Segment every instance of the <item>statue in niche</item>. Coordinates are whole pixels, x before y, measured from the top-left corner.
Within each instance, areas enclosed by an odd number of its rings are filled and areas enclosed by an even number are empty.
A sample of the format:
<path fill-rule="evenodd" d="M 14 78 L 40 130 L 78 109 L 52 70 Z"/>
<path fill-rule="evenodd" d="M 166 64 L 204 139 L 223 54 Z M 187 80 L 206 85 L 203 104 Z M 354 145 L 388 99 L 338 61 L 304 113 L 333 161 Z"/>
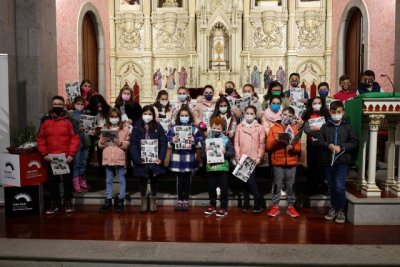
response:
<path fill-rule="evenodd" d="M 221 53 L 223 56 L 224 47 L 223 43 L 222 45 L 220 41 L 218 41 L 214 47 L 215 50 L 217 55 L 216 61 L 223 61 L 223 58 L 221 58 Z"/>
<path fill-rule="evenodd" d="M 175 88 L 175 74 L 176 68 L 173 68 L 172 70 L 171 66 L 169 69 L 165 68 L 165 72 L 169 74 L 166 76 L 167 80 L 166 83 L 165 88 L 174 90 L 173 89 Z"/>
<path fill-rule="evenodd" d="M 185 68 L 183 67 L 181 67 L 181 71 L 179 73 L 178 71 L 179 81 L 179 86 L 184 87 L 186 86 L 187 82 L 188 74 Z"/>
<path fill-rule="evenodd" d="M 265 71 L 264 72 L 264 89 L 268 89 L 270 82 L 271 84 L 272 78 L 272 71 L 269 66 L 267 66 Z"/>
<path fill-rule="evenodd" d="M 251 74 L 251 82 L 254 87 L 255 88 L 259 88 L 260 84 L 260 76 L 261 72 L 258 70 L 257 66 L 254 66 L 253 70 Z"/>
<path fill-rule="evenodd" d="M 153 83 L 157 88 L 157 90 L 161 90 L 162 88 L 162 74 L 160 68 L 158 68 L 154 74 L 153 77 Z"/>
<path fill-rule="evenodd" d="M 176 0 L 165 0 L 162 6 L 165 7 L 177 7 L 179 6 Z"/>
<path fill-rule="evenodd" d="M 285 72 L 282 68 L 282 66 L 279 66 L 279 68 L 276 73 L 276 80 L 280 82 L 283 88 L 285 88 Z"/>
<path fill-rule="evenodd" d="M 133 88 L 133 96 L 135 101 L 139 103 L 140 101 L 140 88 L 138 84 L 137 80 L 135 80 Z"/>

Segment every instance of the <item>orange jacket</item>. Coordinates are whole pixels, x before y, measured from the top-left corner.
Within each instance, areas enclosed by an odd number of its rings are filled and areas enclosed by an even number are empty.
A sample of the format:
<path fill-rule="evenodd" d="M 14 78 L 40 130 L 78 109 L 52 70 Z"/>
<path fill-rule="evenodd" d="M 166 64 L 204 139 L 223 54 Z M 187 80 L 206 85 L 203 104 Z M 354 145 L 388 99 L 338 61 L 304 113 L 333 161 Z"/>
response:
<path fill-rule="evenodd" d="M 275 140 L 278 136 L 278 134 L 284 132 L 285 130 L 284 126 L 277 122 L 271 128 L 267 137 L 266 142 L 266 150 L 270 151 L 272 152 L 271 159 L 272 165 L 279 166 L 296 166 L 298 163 L 298 154 L 301 149 L 301 141 L 299 140 L 292 144 L 293 149 L 289 150 L 285 145 Z M 297 127 L 291 126 L 293 131 L 294 135 L 298 132 Z"/>

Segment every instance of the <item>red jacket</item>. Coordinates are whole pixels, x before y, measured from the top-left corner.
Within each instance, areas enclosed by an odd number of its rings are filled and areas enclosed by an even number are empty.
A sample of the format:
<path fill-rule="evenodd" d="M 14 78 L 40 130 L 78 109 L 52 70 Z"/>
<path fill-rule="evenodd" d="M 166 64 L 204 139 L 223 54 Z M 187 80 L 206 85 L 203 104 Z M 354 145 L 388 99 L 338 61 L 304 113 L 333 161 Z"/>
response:
<path fill-rule="evenodd" d="M 345 101 L 355 97 L 357 96 L 357 92 L 353 90 L 349 90 L 346 92 L 342 90 L 341 90 L 333 96 L 333 98 L 339 100 L 344 103 Z"/>
<path fill-rule="evenodd" d="M 294 142 L 292 146 L 293 146 L 293 150 L 288 150 L 284 144 L 280 143 L 274 139 L 278 137 L 279 133 L 284 133 L 285 129 L 280 123 L 276 122 L 271 128 L 269 132 L 268 136 L 266 140 L 266 150 L 270 151 L 272 152 L 271 159 L 272 165 L 277 166 L 297 166 L 298 162 L 298 154 L 301 149 L 301 141 Z M 298 133 L 297 127 L 291 126 L 294 135 Z"/>
<path fill-rule="evenodd" d="M 58 116 L 52 113 L 42 118 L 41 124 L 39 129 L 39 133 L 37 137 L 37 144 L 39 152 L 44 156 L 50 154 L 59 154 L 64 153 L 68 156 L 74 156 L 77 152 L 79 148 L 80 143 L 80 139 L 77 133 L 77 125 L 73 121 L 67 114 L 65 110 Z"/>

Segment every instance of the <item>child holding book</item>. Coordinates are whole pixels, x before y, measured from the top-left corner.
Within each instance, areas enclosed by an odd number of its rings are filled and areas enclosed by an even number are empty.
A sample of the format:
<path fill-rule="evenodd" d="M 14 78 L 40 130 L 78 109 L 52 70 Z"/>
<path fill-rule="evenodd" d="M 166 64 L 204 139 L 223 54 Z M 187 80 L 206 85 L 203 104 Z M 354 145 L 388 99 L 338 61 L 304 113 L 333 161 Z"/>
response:
<path fill-rule="evenodd" d="M 157 209 L 156 197 L 158 189 L 158 177 L 162 174 L 166 172 L 164 165 L 162 164 L 166 156 L 167 146 L 167 138 L 164 130 L 160 124 L 156 120 L 156 115 L 153 106 L 148 105 L 143 107 L 143 112 L 142 119 L 138 120 L 133 126 L 131 136 L 130 151 L 134 166 L 133 171 L 135 176 L 139 177 L 140 183 L 139 185 L 141 198 L 141 212 L 146 212 L 148 208 L 148 198 L 146 194 L 148 181 L 150 181 L 151 192 L 150 199 L 150 211 L 156 213 Z M 145 140 L 157 142 L 158 153 L 155 155 L 154 160 L 156 158 L 155 162 L 146 162 L 142 157 L 142 142 Z"/>
<path fill-rule="evenodd" d="M 256 162 L 257 166 L 259 164 L 263 156 L 265 148 L 265 129 L 256 121 L 257 111 L 257 107 L 250 105 L 245 110 L 245 116 L 243 122 L 237 127 L 234 144 L 235 148 L 235 158 L 238 163 L 242 156 L 246 155 Z M 253 213 L 260 213 L 262 210 L 261 195 L 255 181 L 255 169 L 251 174 L 247 182 L 242 182 L 242 186 L 244 201 L 242 209 L 243 212 L 248 212 L 250 208 L 249 188 L 252 190 L 254 201 Z"/>
<path fill-rule="evenodd" d="M 296 169 L 298 162 L 298 154 L 301 148 L 300 139 L 297 134 L 298 132 L 297 127 L 292 126 L 292 121 L 295 116 L 295 110 L 291 107 L 285 107 L 282 112 L 282 118 L 273 125 L 269 132 L 266 142 L 266 149 L 271 152 L 271 161 L 273 168 L 274 177 L 272 206 L 267 216 L 273 217 L 277 216 L 280 212 L 278 204 L 280 200 L 282 187 L 285 182 L 288 206 L 285 213 L 294 218 L 299 217 L 299 213 L 294 209 L 295 200 L 293 188 L 293 185 L 295 181 Z"/>
<path fill-rule="evenodd" d="M 168 158 L 166 164 L 169 165 L 170 170 L 176 173 L 177 177 L 177 186 L 178 200 L 175 209 L 179 211 L 187 211 L 189 208 L 189 197 L 191 186 L 191 176 L 195 169 L 196 165 L 196 154 L 197 156 L 197 161 L 201 162 L 200 153 L 201 143 L 202 139 L 201 134 L 197 127 L 195 127 L 192 113 L 187 105 L 183 105 L 177 113 L 175 120 L 175 126 L 170 129 L 167 134 L 169 149 L 172 149 L 172 154 L 170 160 Z M 183 130 L 185 126 L 189 127 L 189 133 L 186 140 L 181 140 L 177 133 L 179 128 Z"/>
<path fill-rule="evenodd" d="M 330 109 L 330 115 L 331 117 L 326 124 L 321 127 L 320 133 L 319 144 L 322 150 L 320 157 L 325 171 L 325 176 L 328 181 L 328 185 L 330 196 L 330 200 L 331 208 L 325 218 L 327 220 L 335 220 L 336 223 L 344 223 L 346 219 L 345 213 L 344 213 L 346 205 L 346 194 L 345 182 L 348 170 L 348 166 L 351 162 L 350 152 L 354 151 L 358 145 L 358 139 L 355 131 L 344 119 L 345 111 L 343 103 L 339 101 L 331 102 Z"/>
<path fill-rule="evenodd" d="M 103 152 L 103 156 L 102 163 L 105 168 L 106 174 L 106 198 L 104 204 L 99 210 L 99 212 L 104 212 L 112 208 L 112 187 L 114 175 L 114 171 L 116 172 L 119 178 L 119 194 L 118 199 L 114 204 L 115 210 L 121 213 L 124 209 L 125 193 L 126 189 L 125 172 L 125 157 L 129 142 L 129 130 L 127 125 L 122 122 L 121 113 L 117 108 L 111 108 L 105 122 L 104 129 L 111 130 L 114 131 L 108 131 L 112 136 L 113 140 L 108 140 L 109 138 L 105 136 L 107 134 L 102 130 L 99 142 L 99 146 Z"/>
<path fill-rule="evenodd" d="M 233 145 L 232 144 L 227 136 L 223 134 L 225 121 L 220 117 L 215 117 L 210 121 L 211 131 L 203 145 L 203 157 L 207 159 L 207 154 L 209 153 L 210 147 L 206 144 L 215 140 L 219 140 L 222 144 L 222 151 L 216 151 L 211 153 L 222 153 L 223 162 L 217 163 L 207 163 L 206 168 L 207 172 L 208 190 L 210 201 L 210 207 L 206 209 L 204 213 L 208 215 L 215 213 L 217 217 L 223 217 L 227 214 L 228 202 L 228 188 L 229 166 L 229 161 L 235 154 Z M 217 195 L 217 187 L 219 187 L 221 192 L 220 199 L 221 204 L 219 210 L 216 209 Z"/>

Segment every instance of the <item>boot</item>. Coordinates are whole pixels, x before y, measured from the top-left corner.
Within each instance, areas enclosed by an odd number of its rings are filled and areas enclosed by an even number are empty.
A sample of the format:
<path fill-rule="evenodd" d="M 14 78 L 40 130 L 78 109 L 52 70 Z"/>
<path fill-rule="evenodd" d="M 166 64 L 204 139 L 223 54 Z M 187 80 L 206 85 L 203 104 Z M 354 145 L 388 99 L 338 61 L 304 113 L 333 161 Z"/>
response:
<path fill-rule="evenodd" d="M 119 213 L 124 211 L 124 203 L 125 199 L 118 199 L 118 201 L 116 201 L 114 207 L 116 212 Z"/>
<path fill-rule="evenodd" d="M 143 213 L 147 212 L 148 206 L 148 200 L 147 196 L 143 196 L 145 197 L 141 197 L 141 213 Z"/>
<path fill-rule="evenodd" d="M 85 176 L 80 176 L 79 179 L 80 177 L 79 181 L 81 190 L 84 191 L 88 191 L 89 189 L 89 185 L 88 187 L 87 181 Z"/>
<path fill-rule="evenodd" d="M 157 210 L 157 204 L 156 200 L 157 200 L 156 196 L 151 196 L 150 199 L 150 211 L 152 212 L 156 212 Z"/>
<path fill-rule="evenodd" d="M 79 193 L 83 192 L 82 191 L 80 184 L 80 177 L 78 176 L 76 177 L 74 177 L 73 180 L 73 188 L 75 192 Z"/>
<path fill-rule="evenodd" d="M 106 211 L 111 209 L 112 207 L 112 199 L 105 199 L 105 201 L 102 207 L 100 207 L 99 212 L 101 213 L 106 212 Z"/>

